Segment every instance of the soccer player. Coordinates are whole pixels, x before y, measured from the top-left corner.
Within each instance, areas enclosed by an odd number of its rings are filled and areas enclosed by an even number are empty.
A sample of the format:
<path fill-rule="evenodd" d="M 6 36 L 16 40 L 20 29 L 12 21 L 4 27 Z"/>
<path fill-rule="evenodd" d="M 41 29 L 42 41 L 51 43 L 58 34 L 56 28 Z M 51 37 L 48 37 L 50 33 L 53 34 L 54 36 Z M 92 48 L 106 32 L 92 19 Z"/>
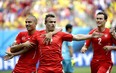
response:
<path fill-rule="evenodd" d="M 73 56 L 73 49 L 72 44 L 73 46 L 72 42 L 64 41 L 62 45 L 62 53 L 63 59 L 62 63 L 64 72 L 67 73 L 73 73 L 74 69 L 73 71 L 73 68 L 71 61 Z M 67 32 L 71 34 L 72 30 L 72 25 L 71 24 L 67 24 L 65 27 L 66 31 Z"/>
<path fill-rule="evenodd" d="M 62 57 L 61 50 L 63 41 L 69 41 L 76 40 L 76 41 L 88 39 L 95 37 L 99 37 L 102 36 L 96 33 L 96 32 L 92 34 L 88 35 L 81 35 L 83 34 L 77 35 L 72 35 L 68 33 L 63 32 L 61 31 L 56 34 L 52 36 L 51 44 L 50 45 L 46 45 L 42 42 L 44 38 L 44 36 L 41 36 L 43 34 L 45 34 L 49 32 L 53 32 L 56 26 L 56 19 L 55 15 L 51 14 L 47 14 L 45 18 L 45 22 L 46 30 L 44 30 L 41 32 L 40 36 L 35 37 L 34 40 L 38 42 L 39 48 L 38 48 L 40 56 L 39 60 L 39 64 L 38 73 L 63 73 L 62 69 L 63 70 L 61 62 L 62 62 Z"/>
<path fill-rule="evenodd" d="M 80 35 L 82 34 L 78 35 L 72 35 L 67 33 L 61 32 L 61 31 L 52 36 L 51 44 L 48 45 L 44 44 L 43 39 L 44 41 L 45 36 L 42 36 L 45 34 L 50 32 L 54 32 L 55 28 L 56 20 L 55 16 L 52 14 L 47 14 L 45 20 L 46 30 L 40 31 L 38 32 L 41 34 L 33 36 L 32 40 L 28 40 L 31 42 L 38 45 L 39 59 L 39 64 L 38 73 L 44 73 L 42 72 L 49 73 L 62 73 L 62 65 L 61 63 L 62 59 L 61 50 L 61 46 L 63 41 L 72 41 L 72 39 L 77 40 L 77 41 L 91 38 L 95 37 L 99 37 L 102 36 L 97 33 L 94 33 L 90 35 Z M 27 46 L 27 42 L 28 44 L 29 47 L 30 45 L 29 41 L 28 43 L 27 41 L 26 44 Z"/>
<path fill-rule="evenodd" d="M 6 53 L 9 54 L 5 56 L 4 59 L 7 60 L 17 55 L 18 55 L 22 54 L 21 55 L 18 61 L 18 62 L 15 67 L 13 71 L 11 72 L 14 73 L 35 73 L 36 71 L 36 64 L 38 61 L 39 55 L 38 50 L 38 46 L 32 43 L 29 43 L 30 40 L 32 42 L 35 36 L 38 36 L 40 33 L 40 31 L 37 31 L 36 28 L 37 20 L 33 15 L 29 15 L 26 19 L 25 24 L 26 22 L 26 26 L 27 30 L 28 31 L 20 32 L 16 38 L 16 40 L 13 46 L 12 45 L 10 51 L 13 53 Z M 41 42 L 45 43 L 46 43 L 46 40 L 47 41 L 49 41 L 49 39 L 45 38 L 47 39 L 43 38 L 45 39 Z M 50 34 L 51 35 L 55 32 L 50 32 Z M 47 36 L 42 35 L 45 36 L 43 37 L 50 36 L 48 35 L 44 34 Z M 57 32 L 56 30 L 55 34 Z M 47 43 L 50 43 L 48 42 Z"/>
<path fill-rule="evenodd" d="M 30 73 L 34 72 L 32 73 L 36 72 L 36 64 L 38 61 L 39 56 L 38 53 L 38 49 L 37 48 L 38 46 L 33 47 L 29 46 L 29 48 L 27 44 L 28 42 L 26 41 L 31 40 L 32 40 L 34 36 L 35 36 L 40 32 L 36 30 L 37 19 L 33 16 L 31 15 L 29 15 L 26 19 L 25 21 L 27 30 L 28 31 L 20 32 L 16 38 L 15 44 L 12 48 L 11 46 L 11 50 L 10 50 L 12 53 L 20 51 L 22 49 L 24 49 L 24 51 L 28 51 L 20 55 L 20 57 L 17 64 L 15 66 L 14 71 L 13 69 L 12 73 Z M 16 49 L 13 47 L 18 46 L 20 47 Z M 15 45 L 18 44 L 20 45 Z"/>
<path fill-rule="evenodd" d="M 113 64 L 111 58 L 111 51 L 108 51 L 108 52 L 103 49 L 104 46 L 110 46 L 114 44 L 112 43 L 116 44 L 116 40 L 115 40 L 110 32 L 110 29 L 106 28 L 105 29 L 105 24 L 107 20 L 107 14 L 103 12 L 99 12 L 96 16 L 96 18 L 97 28 L 96 28 L 92 30 L 91 30 L 89 34 L 92 34 L 94 32 L 102 33 L 103 35 L 102 37 L 96 38 L 92 38 L 88 40 L 87 39 L 84 45 L 81 50 L 82 53 L 85 53 L 87 50 L 90 44 L 91 43 L 92 43 L 93 55 L 92 61 L 91 62 L 91 66 L 90 64 L 91 68 L 91 73 L 111 73 L 111 71 Z"/>

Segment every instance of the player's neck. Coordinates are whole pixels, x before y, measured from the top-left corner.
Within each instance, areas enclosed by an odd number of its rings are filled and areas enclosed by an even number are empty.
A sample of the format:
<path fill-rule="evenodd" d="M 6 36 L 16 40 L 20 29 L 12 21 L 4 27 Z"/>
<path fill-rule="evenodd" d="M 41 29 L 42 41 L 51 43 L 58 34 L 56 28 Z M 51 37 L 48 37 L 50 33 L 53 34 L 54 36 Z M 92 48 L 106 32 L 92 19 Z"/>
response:
<path fill-rule="evenodd" d="M 31 30 L 33 31 L 28 31 L 28 34 L 31 35 L 37 30 Z"/>
<path fill-rule="evenodd" d="M 98 27 L 98 31 L 101 32 L 103 32 L 105 29 L 105 27 Z"/>
<path fill-rule="evenodd" d="M 52 32 L 54 31 L 47 30 L 46 28 L 46 33 Z"/>

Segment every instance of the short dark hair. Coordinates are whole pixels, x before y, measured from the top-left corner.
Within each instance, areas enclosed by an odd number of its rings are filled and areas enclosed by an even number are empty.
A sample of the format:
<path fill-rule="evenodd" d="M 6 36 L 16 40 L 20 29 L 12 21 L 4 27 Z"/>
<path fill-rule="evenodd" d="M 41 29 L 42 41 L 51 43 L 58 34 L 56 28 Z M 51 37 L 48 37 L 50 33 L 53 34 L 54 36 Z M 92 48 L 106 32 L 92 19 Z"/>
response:
<path fill-rule="evenodd" d="M 47 14 L 45 18 L 45 24 L 47 22 L 47 18 L 50 17 L 56 18 L 54 17 L 57 17 L 53 14 Z"/>
<path fill-rule="evenodd" d="M 71 24 L 67 24 L 65 28 L 66 30 L 66 32 L 69 28 L 72 29 L 72 25 Z"/>
<path fill-rule="evenodd" d="M 98 15 L 102 15 L 100 14 L 104 15 L 104 19 L 107 20 L 108 17 L 106 13 L 104 12 L 100 12 L 96 14 Z"/>

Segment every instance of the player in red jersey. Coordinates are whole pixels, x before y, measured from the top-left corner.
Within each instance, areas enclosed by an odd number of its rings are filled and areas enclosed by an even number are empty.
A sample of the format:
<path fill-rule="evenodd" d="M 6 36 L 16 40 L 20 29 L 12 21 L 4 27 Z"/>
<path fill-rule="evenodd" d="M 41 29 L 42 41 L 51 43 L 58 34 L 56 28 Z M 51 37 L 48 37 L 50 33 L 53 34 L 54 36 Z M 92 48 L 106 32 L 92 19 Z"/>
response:
<path fill-rule="evenodd" d="M 56 33 L 56 34 L 52 36 L 51 44 L 50 45 L 46 45 L 42 42 L 44 38 L 45 37 L 41 35 L 48 33 L 49 32 L 53 32 L 55 28 L 56 24 L 56 19 L 55 15 L 51 14 L 48 14 L 47 16 L 46 14 L 45 21 L 46 30 L 41 31 L 41 32 L 40 36 L 35 37 L 35 41 L 37 41 L 39 46 L 39 55 L 40 53 L 39 64 L 38 73 L 63 73 L 62 64 L 61 65 L 62 58 L 61 49 L 63 41 L 67 41 L 78 40 L 76 41 L 87 39 L 94 37 L 99 37 L 95 35 L 96 34 L 84 35 L 79 34 L 81 35 L 72 35 L 68 33 L 62 32 L 63 31 Z"/>
<path fill-rule="evenodd" d="M 91 66 L 90 64 L 91 68 L 91 73 L 111 73 L 111 71 L 113 64 L 111 58 L 111 51 L 108 51 L 108 52 L 103 49 L 104 46 L 108 45 L 110 46 L 114 44 L 112 43 L 116 44 L 116 40 L 115 40 L 110 32 L 110 29 L 106 28 L 105 29 L 105 24 L 107 20 L 107 15 L 103 12 L 99 12 L 96 16 L 96 18 L 97 28 L 96 28 L 91 31 L 90 32 L 89 34 L 92 34 L 94 32 L 96 32 L 104 34 L 102 37 L 89 39 L 90 40 L 86 40 L 85 45 L 82 47 L 81 52 L 84 53 L 86 52 L 90 44 L 91 43 L 92 43 L 93 51 L 93 57 L 91 62 Z"/>
<path fill-rule="evenodd" d="M 12 73 L 33 73 L 31 72 L 35 73 L 36 69 L 36 64 L 38 61 L 39 56 L 38 49 L 37 50 L 38 46 L 36 45 L 32 46 L 29 42 L 29 41 L 33 42 L 34 37 L 38 35 L 39 35 L 40 32 L 36 30 L 37 19 L 32 15 L 29 15 L 26 20 L 25 22 L 26 24 L 27 31 L 21 32 L 20 32 L 16 38 L 16 40 L 14 44 L 14 46 L 11 46 L 11 50 L 9 50 L 13 53 L 6 53 L 9 54 L 5 56 L 4 59 L 7 60 L 17 55 L 18 55 L 22 54 L 21 55 L 18 61 L 18 62 L 15 67 L 15 68 Z M 52 35 L 52 34 L 57 32 L 58 31 L 52 33 L 51 31 L 50 35 Z M 44 40 L 45 42 L 48 41 L 50 41 L 44 38 L 46 40 Z M 48 34 L 47 36 L 49 36 Z M 34 43 L 36 43 L 35 41 Z"/>
<path fill-rule="evenodd" d="M 13 71 L 11 72 L 14 73 L 31 73 L 36 71 L 36 64 L 38 60 L 39 56 L 38 55 L 38 51 L 37 46 L 35 47 L 27 47 L 26 43 L 24 42 L 26 42 L 33 39 L 33 37 L 39 33 L 40 32 L 36 30 L 37 19 L 33 16 L 31 15 L 27 17 L 25 22 L 26 24 L 27 31 L 21 32 L 20 32 L 16 38 L 15 43 L 16 44 L 20 44 L 18 46 L 21 48 L 14 49 L 12 46 L 10 51 L 12 52 L 12 53 L 20 51 L 22 49 L 24 49 L 24 51 L 28 51 L 22 54 L 21 55 L 18 61 L 18 62 L 15 67 Z M 13 45 L 16 46 L 18 45 Z M 23 48 L 24 47 L 26 48 Z"/>
<path fill-rule="evenodd" d="M 53 73 L 51 72 L 58 73 L 62 73 L 62 67 L 61 63 L 62 59 L 61 52 L 61 47 L 62 43 L 64 40 L 71 41 L 72 39 L 79 40 L 83 40 L 88 38 L 97 37 L 98 37 L 98 35 L 96 36 L 95 34 L 89 35 L 71 35 L 67 33 L 62 32 L 58 32 L 58 33 L 52 36 L 52 41 L 51 39 L 52 43 L 48 45 L 45 45 L 43 42 L 43 41 L 45 37 L 46 36 L 42 36 L 45 34 L 49 32 L 53 32 L 55 28 L 56 20 L 54 15 L 48 14 L 45 19 L 46 29 L 46 30 L 41 31 L 39 35 L 38 37 L 38 35 L 33 37 L 33 41 L 30 41 L 36 44 L 38 44 L 38 48 L 40 56 L 39 58 L 40 62 L 40 67 L 39 65 L 38 73 L 44 73 L 42 72 L 49 73 Z"/>

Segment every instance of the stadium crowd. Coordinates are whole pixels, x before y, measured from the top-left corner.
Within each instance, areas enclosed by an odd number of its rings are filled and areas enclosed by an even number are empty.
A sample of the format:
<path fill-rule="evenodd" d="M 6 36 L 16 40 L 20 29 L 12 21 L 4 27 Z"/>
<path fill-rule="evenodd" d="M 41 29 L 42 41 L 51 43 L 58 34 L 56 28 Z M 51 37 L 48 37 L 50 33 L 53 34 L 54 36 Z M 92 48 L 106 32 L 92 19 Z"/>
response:
<path fill-rule="evenodd" d="M 74 26 L 86 27 L 89 26 L 92 28 L 96 26 L 95 20 L 93 19 L 95 15 L 95 13 L 99 12 L 101 10 L 105 11 L 108 15 L 109 16 L 108 21 L 106 25 L 106 27 L 111 27 L 111 25 L 112 23 L 114 27 L 115 26 L 116 14 L 116 0 L 0 0 L 0 29 L 11 29 L 9 30 L 18 29 L 24 29 L 25 27 L 25 23 L 24 21 L 26 17 L 29 13 L 31 13 L 36 16 L 38 20 L 38 24 L 37 28 L 43 27 L 44 25 L 43 20 L 45 16 L 46 13 L 55 13 L 57 17 L 58 25 L 58 26 L 63 27 L 68 23 L 70 22 Z"/>

